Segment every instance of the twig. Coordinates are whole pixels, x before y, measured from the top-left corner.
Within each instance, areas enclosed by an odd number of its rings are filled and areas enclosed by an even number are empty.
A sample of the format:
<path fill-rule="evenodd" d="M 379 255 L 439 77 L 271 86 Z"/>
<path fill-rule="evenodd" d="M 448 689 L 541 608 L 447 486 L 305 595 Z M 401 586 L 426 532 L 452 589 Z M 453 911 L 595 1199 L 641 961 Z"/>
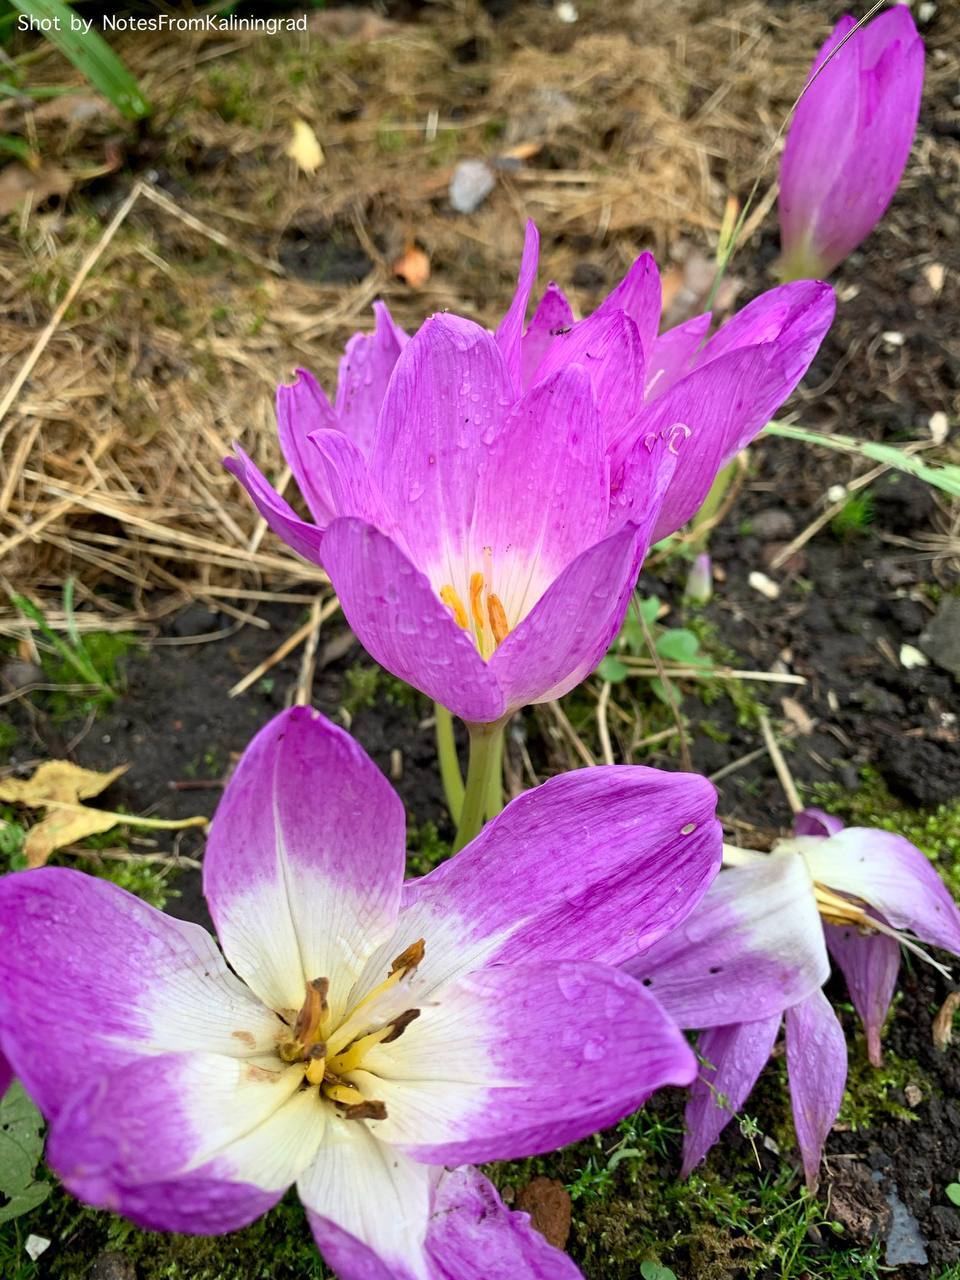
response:
<path fill-rule="evenodd" d="M 308 705 L 311 701 L 316 662 L 317 647 L 322 623 L 321 612 L 321 600 L 318 595 L 311 604 L 310 621 L 311 629 L 308 634 L 302 657 L 300 674 L 295 698 L 296 705 Z"/>
<path fill-rule="evenodd" d="M 550 710 L 559 727 L 585 765 L 592 767 L 596 766 L 597 762 L 595 758 L 574 728 L 558 701 L 551 701 L 545 704 Z"/>
<path fill-rule="evenodd" d="M 795 815 L 804 808 L 792 776 L 772 730 L 769 720 L 765 714 L 760 713 L 760 725 L 767 751 L 770 755 L 780 782 L 791 810 Z"/>
<path fill-rule="evenodd" d="M 644 615 L 638 593 L 635 589 L 633 596 L 634 609 L 641 626 L 658 677 L 661 681 L 677 727 L 682 765 L 685 771 L 692 772 L 692 762 L 679 704 L 676 698 L 675 691 L 667 674 L 662 660 L 656 649 L 654 638 Z"/>
<path fill-rule="evenodd" d="M 598 731 L 604 763 L 608 765 L 614 765 L 614 760 L 607 716 L 607 712 L 612 686 L 611 681 L 603 681 L 597 705 L 597 713 Z"/>
<path fill-rule="evenodd" d="M 686 666 L 662 662 L 658 665 L 645 659 L 634 658 L 627 655 L 618 655 L 618 661 L 639 675 L 659 675 L 662 669 L 673 678 L 681 678 L 735 680 L 749 680 L 761 682 L 796 685 L 804 685 L 808 683 L 806 678 L 795 674 L 753 670 L 741 670 L 724 667 L 700 666 Z"/>
<path fill-rule="evenodd" d="M 844 508 L 851 493 L 865 487 L 891 469 L 885 464 L 875 468 L 854 480 L 845 486 L 846 491 L 843 498 L 831 505 L 825 510 L 772 559 L 770 566 L 772 570 L 778 569 L 811 539 Z"/>
<path fill-rule="evenodd" d="M 756 749 L 730 762 L 709 776 L 709 780 L 715 783 L 759 759 L 767 753 L 767 746 Z"/>
<path fill-rule="evenodd" d="M 227 691 L 230 698 L 237 697 L 248 689 L 269 670 L 287 656 L 309 637 L 311 633 L 319 624 L 312 614 L 307 622 L 280 644 L 277 649 Z M 320 609 L 319 620 L 321 624 L 339 608 L 339 600 L 334 596 Z"/>

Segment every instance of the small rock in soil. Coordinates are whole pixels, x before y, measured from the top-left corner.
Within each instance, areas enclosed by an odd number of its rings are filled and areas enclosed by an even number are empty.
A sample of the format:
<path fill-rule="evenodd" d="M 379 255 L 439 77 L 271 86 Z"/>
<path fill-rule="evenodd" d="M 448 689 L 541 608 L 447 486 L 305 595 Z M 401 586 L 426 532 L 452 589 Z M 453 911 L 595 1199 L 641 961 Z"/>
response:
<path fill-rule="evenodd" d="M 28 685 L 43 681 L 43 670 L 34 663 L 17 660 L 12 660 L 4 664 L 0 672 L 0 678 L 13 689 L 21 689 Z"/>
<path fill-rule="evenodd" d="M 456 166 L 449 186 L 449 197 L 452 207 L 459 213 L 470 214 L 480 206 L 495 186 L 495 176 L 484 161 L 473 159 L 460 161 Z"/>
<path fill-rule="evenodd" d="M 960 597 L 948 596 L 941 600 L 936 614 L 930 624 L 920 637 L 920 645 L 923 650 L 933 661 L 960 680 Z"/>
<path fill-rule="evenodd" d="M 516 1209 L 529 1214 L 533 1225 L 554 1247 L 562 1250 L 565 1246 L 570 1232 L 571 1222 L 571 1205 L 570 1196 L 561 1182 L 540 1175 L 518 1191 L 516 1199 Z"/>
<path fill-rule="evenodd" d="M 220 625 L 218 614 L 200 603 L 194 603 L 189 606 L 173 619 L 171 629 L 174 635 L 181 638 L 191 637 L 217 631 Z"/>
<path fill-rule="evenodd" d="M 890 739 L 883 747 L 877 764 L 891 792 L 916 805 L 936 805 L 949 803 L 956 796 L 956 782 L 960 765 L 957 753 L 931 742 L 912 738 Z"/>
<path fill-rule="evenodd" d="M 792 515 L 787 511 L 780 508 L 775 508 L 762 511 L 750 519 L 752 533 L 762 541 L 787 541 L 794 535 L 796 526 Z"/>
<path fill-rule="evenodd" d="M 136 1268 L 132 1262 L 116 1252 L 104 1252 L 94 1262 L 90 1272 L 90 1280 L 137 1280 Z"/>
<path fill-rule="evenodd" d="M 894 1190 L 890 1190 L 885 1197 L 892 1212 L 891 1224 L 886 1241 L 886 1254 L 885 1259 L 887 1266 L 894 1267 L 909 1264 L 927 1264 L 927 1253 L 924 1240 L 921 1234 L 918 1222 Z"/>
<path fill-rule="evenodd" d="M 838 1162 L 838 1172 L 829 1185 L 830 1216 L 841 1224 L 846 1234 L 859 1243 L 868 1245 L 876 1236 L 885 1234 L 891 1225 L 892 1210 L 881 1190 L 863 1165 L 852 1161 Z"/>

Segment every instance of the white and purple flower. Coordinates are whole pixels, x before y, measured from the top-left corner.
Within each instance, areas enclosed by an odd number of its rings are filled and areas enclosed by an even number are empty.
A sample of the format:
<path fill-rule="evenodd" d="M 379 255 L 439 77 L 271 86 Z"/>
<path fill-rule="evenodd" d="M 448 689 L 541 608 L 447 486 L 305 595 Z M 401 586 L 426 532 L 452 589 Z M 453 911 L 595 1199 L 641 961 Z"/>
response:
<path fill-rule="evenodd" d="M 516 297 L 494 334 L 457 315 L 435 314 L 408 341 L 380 305 L 375 333 L 350 339 L 333 407 L 309 373 L 277 393 L 281 446 L 316 523 L 301 520 L 240 449 L 228 462 L 273 530 L 299 553 L 325 567 L 358 639 L 380 664 L 470 723 L 493 723 L 527 703 L 556 699 L 595 669 L 617 632 L 648 545 L 680 527 L 698 510 L 720 467 L 758 433 L 804 375 L 834 315 L 833 290 L 814 280 L 785 285 L 760 296 L 707 340 L 709 314 L 659 335 L 661 283 L 651 254 L 643 254 L 594 314 L 576 324 L 564 293 L 551 283 L 526 329 L 524 319 L 538 263 L 538 235 L 529 223 Z"/>
<path fill-rule="evenodd" d="M 725 846 L 724 859 L 736 863 L 719 875 L 696 910 L 668 936 L 624 967 L 646 985 L 681 1026 L 701 1031 L 697 1047 L 704 1063 L 687 1105 L 683 1169 L 686 1174 L 702 1160 L 730 1119 L 741 1109 L 773 1049 L 783 1023 L 794 1122 L 808 1186 L 815 1187 L 824 1143 L 839 1111 L 848 1071 L 844 1032 L 821 988 L 829 975 L 831 954 L 843 973 L 855 1007 L 865 1027 L 870 1061 L 879 1066 L 881 1031 L 895 987 L 901 944 L 917 951 L 917 940 L 960 955 L 960 911 L 924 854 L 902 837 L 877 829 L 845 828 L 839 820 L 812 807 L 796 816 L 796 838 L 778 843 L 770 856 Z"/>
<path fill-rule="evenodd" d="M 483 1276 L 570 1280 L 577 1268 L 500 1204 L 492 1185 L 465 1164 L 531 1155 L 580 1138 L 632 1111 L 661 1085 L 691 1083 L 696 1061 L 681 1032 L 640 983 L 615 966 L 667 934 L 690 913 L 716 872 L 722 848 L 713 788 L 701 778 L 635 767 L 599 768 L 559 777 L 513 801 L 464 851 L 422 879 L 404 883 L 404 815 L 400 800 L 369 758 L 345 733 L 305 707 L 279 715 L 255 737 L 237 767 L 212 824 L 204 865 L 204 888 L 224 953 L 203 928 L 164 915 L 109 883 L 67 869 L 43 868 L 0 879 L 0 1049 L 49 1122 L 48 1159 L 71 1192 L 151 1228 L 200 1233 L 232 1231 L 265 1212 L 296 1182 L 319 1247 L 341 1280 L 461 1280 Z"/>

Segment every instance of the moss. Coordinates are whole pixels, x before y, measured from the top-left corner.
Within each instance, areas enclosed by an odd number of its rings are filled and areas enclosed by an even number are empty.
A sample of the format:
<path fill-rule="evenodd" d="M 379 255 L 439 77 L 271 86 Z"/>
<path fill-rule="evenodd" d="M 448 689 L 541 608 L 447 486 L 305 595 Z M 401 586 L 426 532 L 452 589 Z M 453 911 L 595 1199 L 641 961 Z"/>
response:
<path fill-rule="evenodd" d="M 56 719 L 71 719 L 90 710 L 101 711 L 109 705 L 122 685 L 121 660 L 136 648 L 137 641 L 134 635 L 122 632 L 91 632 L 80 637 L 79 642 L 72 646 L 82 664 L 88 664 L 99 678 L 102 688 L 91 694 L 79 697 L 65 690 L 54 690 L 45 695 L 46 705 Z M 43 650 L 41 659 L 45 676 L 52 685 L 75 685 L 84 679 L 77 667 L 58 652 Z"/>
<path fill-rule="evenodd" d="M 933 808 L 918 809 L 904 806 L 892 796 L 878 773 L 866 765 L 860 770 L 861 787 L 852 793 L 837 783 L 816 784 L 810 791 L 811 802 L 840 817 L 849 825 L 878 828 L 902 835 L 923 851 L 934 864 L 955 897 L 960 898 L 960 798 Z"/>
<path fill-rule="evenodd" d="M 12 750 L 19 739 L 19 733 L 16 727 L 8 721 L 0 721 L 0 760 L 7 760 Z"/>
<path fill-rule="evenodd" d="M 368 709 L 374 706 L 382 674 L 378 667 L 356 663 L 345 671 L 345 692 L 342 698 L 342 706 L 351 715 L 355 715 L 360 709 Z"/>
<path fill-rule="evenodd" d="M 407 873 L 412 876 L 424 875 L 451 856 L 452 850 L 451 842 L 440 837 L 436 825 L 428 820 L 419 827 L 409 826 L 407 834 Z"/>
<path fill-rule="evenodd" d="M 856 1131 L 867 1128 L 881 1120 L 891 1118 L 902 1121 L 915 1121 L 919 1118 L 905 1100 L 904 1093 L 906 1086 L 913 1085 L 920 1089 L 925 1097 L 929 1097 L 933 1089 L 929 1079 L 917 1063 L 911 1059 L 900 1059 L 888 1049 L 884 1049 L 883 1062 L 880 1068 L 873 1068 L 868 1061 L 864 1037 L 859 1034 L 849 1054 L 847 1081 L 838 1121 Z"/>
<path fill-rule="evenodd" d="M 69 858 L 68 865 L 111 882 L 139 897 L 157 909 L 163 909 L 170 898 L 179 896 L 179 892 L 171 887 L 170 880 L 171 869 L 142 862 L 132 862 L 93 858 L 87 859 Z M 117 828 L 108 835 L 112 844 L 117 844 Z"/>

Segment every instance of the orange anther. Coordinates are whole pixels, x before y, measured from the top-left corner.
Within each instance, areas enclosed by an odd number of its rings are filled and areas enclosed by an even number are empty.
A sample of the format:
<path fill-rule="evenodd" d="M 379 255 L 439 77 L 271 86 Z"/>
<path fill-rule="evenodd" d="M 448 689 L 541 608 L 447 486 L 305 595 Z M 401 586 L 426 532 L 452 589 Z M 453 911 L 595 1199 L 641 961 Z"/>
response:
<path fill-rule="evenodd" d="M 484 575 L 479 572 L 475 572 L 471 575 L 470 584 L 470 600 L 473 617 L 478 633 L 482 633 L 484 626 L 484 621 L 482 609 L 482 595 L 484 587 Z"/>
<path fill-rule="evenodd" d="M 502 643 L 509 633 L 509 628 L 504 608 L 498 597 L 494 594 L 489 594 L 487 600 L 488 615 L 496 646 Z"/>
<path fill-rule="evenodd" d="M 442 587 L 439 594 L 442 601 L 451 611 L 458 626 L 464 629 L 468 629 L 468 617 L 461 599 L 453 586 L 448 584 Z"/>

